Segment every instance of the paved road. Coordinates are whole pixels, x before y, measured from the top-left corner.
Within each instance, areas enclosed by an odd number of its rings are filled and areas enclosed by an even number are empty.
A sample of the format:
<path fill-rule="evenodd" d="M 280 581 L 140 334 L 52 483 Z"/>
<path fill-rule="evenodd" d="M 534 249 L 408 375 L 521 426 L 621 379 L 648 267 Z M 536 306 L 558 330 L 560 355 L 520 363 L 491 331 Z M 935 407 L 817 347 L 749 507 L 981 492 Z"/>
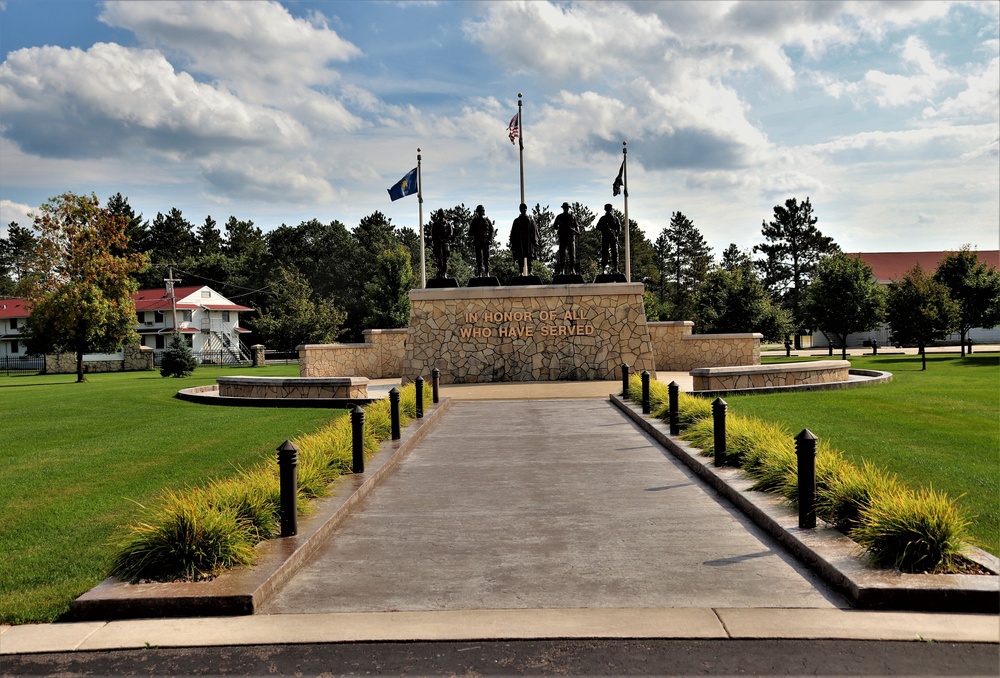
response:
<path fill-rule="evenodd" d="M 444 418 L 306 567 L 261 612 L 269 614 L 289 613 L 536 608 L 843 607 L 844 603 L 730 506 L 720 500 L 605 400 L 456 402 Z"/>
<path fill-rule="evenodd" d="M 93 675 L 293 675 L 297 676 L 372 675 L 812 675 L 917 675 L 996 676 L 1000 670 L 996 644 L 942 643 L 911 643 L 831 640 L 575 640 L 319 644 L 138 650 L 7 656 L 0 663 L 1 676 L 49 675 L 70 676 Z"/>

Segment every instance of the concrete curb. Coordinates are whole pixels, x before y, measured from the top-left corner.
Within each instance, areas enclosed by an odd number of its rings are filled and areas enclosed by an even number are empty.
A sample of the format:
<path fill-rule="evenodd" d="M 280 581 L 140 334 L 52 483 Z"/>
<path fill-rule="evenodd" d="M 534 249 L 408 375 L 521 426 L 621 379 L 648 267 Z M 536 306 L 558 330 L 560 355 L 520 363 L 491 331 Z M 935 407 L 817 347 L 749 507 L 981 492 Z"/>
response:
<path fill-rule="evenodd" d="M 858 369 L 848 369 L 849 375 L 856 377 L 847 381 L 754 388 L 692 391 L 693 394 L 703 397 L 723 397 L 731 395 L 751 394 L 758 395 L 786 392 L 824 391 L 848 389 L 872 386 L 887 383 L 893 380 L 893 374 L 885 371 Z"/>
<path fill-rule="evenodd" d="M 671 453 L 696 473 L 721 495 L 734 504 L 758 525 L 778 540 L 796 557 L 847 598 L 855 607 L 872 609 L 996 613 L 1000 608 L 1000 577 L 977 575 L 903 574 L 896 571 L 872 569 L 864 564 L 857 544 L 833 528 L 799 529 L 797 513 L 777 496 L 749 490 L 752 483 L 739 469 L 727 467 L 715 468 L 711 459 L 700 455 L 700 451 L 677 438 L 670 436 L 668 424 L 642 415 L 641 409 L 615 395 L 610 395 L 611 401 Z M 993 571 L 997 572 L 997 558 L 977 550 L 976 559 Z"/>
<path fill-rule="evenodd" d="M 426 412 L 424 418 L 412 420 L 402 432 L 401 440 L 382 443 L 379 452 L 366 461 L 366 472 L 362 475 L 346 474 L 333 483 L 331 495 L 313 503 L 308 514 L 300 517 L 297 536 L 267 540 L 257 545 L 258 559 L 253 567 L 226 571 L 213 580 L 204 582 L 130 584 L 111 577 L 73 601 L 69 615 L 73 621 L 128 619 L 147 617 L 177 617 L 247 615 L 252 614 L 301 568 L 324 541 L 393 469 L 440 419 L 452 403 L 445 398 Z"/>

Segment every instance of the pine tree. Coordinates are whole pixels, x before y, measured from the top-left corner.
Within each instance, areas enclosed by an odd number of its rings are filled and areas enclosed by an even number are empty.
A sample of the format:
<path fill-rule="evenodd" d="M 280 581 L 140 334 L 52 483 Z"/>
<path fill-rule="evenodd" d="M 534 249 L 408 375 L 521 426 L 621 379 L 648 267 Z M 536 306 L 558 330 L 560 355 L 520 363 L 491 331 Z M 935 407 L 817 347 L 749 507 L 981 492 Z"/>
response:
<path fill-rule="evenodd" d="M 162 377 L 173 377 L 177 378 L 189 376 L 197 366 L 197 360 L 183 338 L 178 334 L 174 334 L 162 356 L 160 373 Z"/>
<path fill-rule="evenodd" d="M 790 311 L 797 335 L 806 328 L 801 308 L 813 272 L 822 258 L 839 252 L 839 248 L 830 237 L 824 236 L 816 227 L 817 217 L 813 216 L 812 206 L 808 197 L 801 204 L 794 198 L 787 199 L 784 206 L 778 205 L 774 206 L 774 221 L 762 223 L 762 234 L 767 242 L 754 247 L 754 251 L 766 255 L 757 264 L 764 277 L 764 284 L 774 299 Z"/>

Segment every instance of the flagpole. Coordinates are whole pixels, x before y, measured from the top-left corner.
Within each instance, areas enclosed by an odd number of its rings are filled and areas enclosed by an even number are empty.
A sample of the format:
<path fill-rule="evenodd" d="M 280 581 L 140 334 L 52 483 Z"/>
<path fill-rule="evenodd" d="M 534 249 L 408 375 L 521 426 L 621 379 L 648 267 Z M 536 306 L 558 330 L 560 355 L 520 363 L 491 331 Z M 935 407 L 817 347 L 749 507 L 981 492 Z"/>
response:
<path fill-rule="evenodd" d="M 425 251 L 425 241 L 422 206 L 423 205 L 422 188 L 421 151 L 419 147 L 417 150 L 417 173 L 419 225 L 420 245 L 420 278 L 421 288 L 426 288 Z"/>
<path fill-rule="evenodd" d="M 624 218 L 625 222 L 624 226 L 625 234 L 625 274 L 626 282 L 631 282 L 630 233 L 628 203 L 627 176 L 627 141 L 623 141 L 623 179 L 624 201 Z"/>
<path fill-rule="evenodd" d="M 523 157 L 524 146 L 523 142 L 524 130 L 522 119 L 522 93 L 518 93 L 518 127 L 520 174 L 520 203 L 525 204 L 524 162 Z"/>

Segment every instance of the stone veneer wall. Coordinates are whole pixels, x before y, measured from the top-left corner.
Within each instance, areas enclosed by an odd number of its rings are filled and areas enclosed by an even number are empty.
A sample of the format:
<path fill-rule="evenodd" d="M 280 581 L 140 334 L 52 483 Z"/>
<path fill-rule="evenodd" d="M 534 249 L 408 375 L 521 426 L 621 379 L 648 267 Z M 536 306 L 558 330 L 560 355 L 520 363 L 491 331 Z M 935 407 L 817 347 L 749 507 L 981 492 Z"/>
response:
<path fill-rule="evenodd" d="M 253 377 L 217 377 L 219 396 L 250 398 L 338 398 L 342 399 L 357 398 L 367 398 L 367 389 L 368 379 L 359 377 L 315 378 Z"/>
<path fill-rule="evenodd" d="M 642 298 L 643 286 L 639 282 L 579 285 L 552 285 L 521 287 L 492 287 L 410 290 L 410 336 L 401 376 L 408 381 L 422 375 L 426 380 L 435 366 L 440 370 L 441 383 L 579 380 L 607 380 L 620 378 L 620 365 L 627 362 L 635 372 L 655 369 Z"/>
<path fill-rule="evenodd" d="M 360 376 L 371 379 L 397 377 L 402 373 L 403 363 L 407 339 L 409 333 L 409 329 L 374 329 L 363 331 L 367 341 L 363 343 L 308 345 L 298 345 L 299 357 L 300 377 Z"/>
<path fill-rule="evenodd" d="M 760 341 L 764 335 L 756 333 L 712 334 L 692 335 L 693 321 L 675 321 L 673 322 L 648 322 L 650 336 L 657 370 L 668 371 L 689 371 L 696 368 L 753 365 L 760 365 Z"/>
<path fill-rule="evenodd" d="M 95 373 L 129 371 L 146 371 L 154 369 L 154 353 L 153 348 L 132 344 L 124 347 L 123 352 L 123 358 L 119 359 L 84 361 L 83 366 L 85 373 Z M 75 374 L 77 370 L 76 355 L 67 353 L 61 354 L 45 354 L 45 374 Z"/>
<path fill-rule="evenodd" d="M 694 391 L 717 391 L 828 383 L 849 381 L 849 361 L 840 360 L 824 361 L 733 367 L 700 368 L 692 370 Z"/>

